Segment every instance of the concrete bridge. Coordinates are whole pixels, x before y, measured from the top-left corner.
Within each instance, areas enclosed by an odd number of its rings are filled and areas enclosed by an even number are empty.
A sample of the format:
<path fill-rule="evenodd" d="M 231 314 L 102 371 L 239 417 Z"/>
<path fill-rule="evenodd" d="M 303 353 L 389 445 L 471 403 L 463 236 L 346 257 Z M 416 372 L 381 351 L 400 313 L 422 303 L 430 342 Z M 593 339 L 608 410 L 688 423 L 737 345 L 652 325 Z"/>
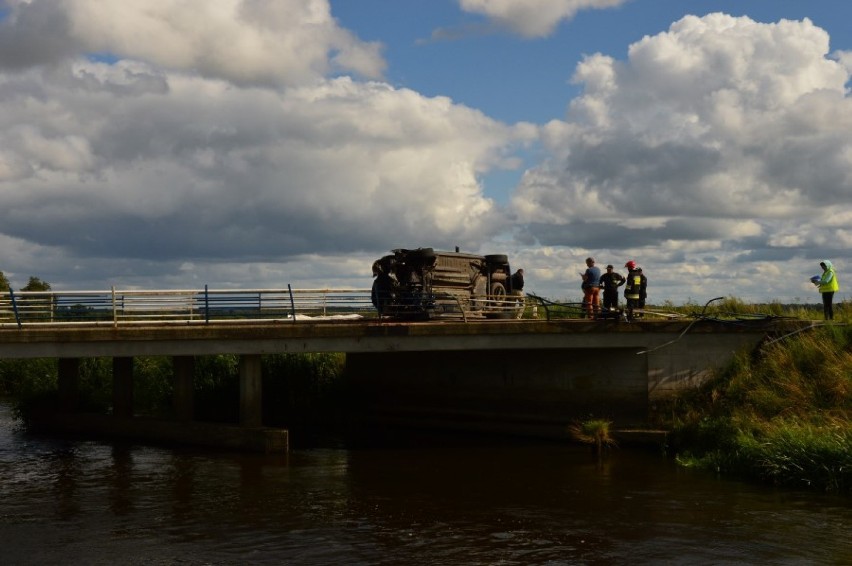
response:
<path fill-rule="evenodd" d="M 407 323 L 370 320 L 347 321 L 250 321 L 159 323 L 124 326 L 80 326 L 44 325 L 0 329 L 0 358 L 59 358 L 59 384 L 62 409 L 48 419 L 58 428 L 80 432 L 104 432 L 131 437 L 197 443 L 264 451 L 287 450 L 287 431 L 263 427 L 260 355 L 283 353 L 346 352 L 347 378 L 360 395 L 356 402 L 387 419 L 436 425 L 543 435 L 564 435 L 566 424 L 584 417 L 610 418 L 618 426 L 640 426 L 646 422 L 650 405 L 668 394 L 700 383 L 715 368 L 728 362 L 738 351 L 751 350 L 765 338 L 787 334 L 809 326 L 809 322 L 772 319 L 751 321 L 673 320 L 631 322 L 571 320 L 495 320 Z M 193 421 L 193 376 L 195 356 L 226 354 L 240 355 L 240 423 L 231 427 Z M 173 360 L 176 422 L 153 421 L 133 416 L 133 358 L 139 356 L 171 356 Z M 74 414 L 80 358 L 113 357 L 113 415 Z"/>

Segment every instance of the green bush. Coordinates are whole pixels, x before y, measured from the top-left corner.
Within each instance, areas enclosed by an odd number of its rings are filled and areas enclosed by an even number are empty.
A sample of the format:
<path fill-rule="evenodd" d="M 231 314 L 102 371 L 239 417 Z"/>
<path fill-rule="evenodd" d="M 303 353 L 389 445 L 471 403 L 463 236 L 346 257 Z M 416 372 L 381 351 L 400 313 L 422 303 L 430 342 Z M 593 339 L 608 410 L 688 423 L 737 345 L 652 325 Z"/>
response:
<path fill-rule="evenodd" d="M 282 354 L 261 357 L 265 423 L 274 426 L 288 426 L 294 422 L 310 423 L 326 417 L 336 410 L 340 400 L 339 390 L 345 359 L 344 354 Z M 198 421 L 239 423 L 239 355 L 213 355 L 196 357 L 193 382 L 195 417 Z M 0 360 L 0 394 L 14 398 L 14 415 L 26 423 L 30 414 L 39 408 L 51 410 L 58 404 L 58 365 L 56 359 Z M 172 357 L 134 357 L 133 367 L 134 387 L 134 410 L 136 414 L 165 417 L 173 414 L 173 395 L 174 391 Z M 107 413 L 112 405 L 112 358 L 88 358 L 80 360 L 79 407 L 82 411 Z"/>
<path fill-rule="evenodd" d="M 0 395 L 16 397 L 32 395 L 37 392 L 56 389 L 57 377 L 57 360 L 50 358 L 42 359 L 0 359 Z"/>
<path fill-rule="evenodd" d="M 264 413 L 269 425 L 276 426 L 299 424 L 309 424 L 336 418 L 334 414 L 340 407 L 341 401 L 340 396 L 341 378 L 345 364 L 345 355 L 333 353 L 312 353 L 310 354 L 285 354 L 266 356 L 262 358 L 264 401 Z"/>
<path fill-rule="evenodd" d="M 224 354 L 196 357 L 193 385 L 194 391 L 195 419 L 201 421 L 232 423 L 239 422 L 239 355 Z"/>

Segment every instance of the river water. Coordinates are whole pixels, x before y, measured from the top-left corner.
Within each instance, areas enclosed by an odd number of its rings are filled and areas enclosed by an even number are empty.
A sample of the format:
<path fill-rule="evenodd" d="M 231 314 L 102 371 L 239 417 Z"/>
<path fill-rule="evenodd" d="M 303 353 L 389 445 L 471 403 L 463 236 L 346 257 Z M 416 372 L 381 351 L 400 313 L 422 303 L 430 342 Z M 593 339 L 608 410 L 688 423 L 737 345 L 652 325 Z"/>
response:
<path fill-rule="evenodd" d="M 654 451 L 618 448 L 600 462 L 584 447 L 557 443 L 413 433 L 354 449 L 326 441 L 326 447 L 295 449 L 288 455 L 265 456 L 28 435 L 16 429 L 6 404 L 0 404 L 0 564 L 25 564 L 633 564 L 852 564 L 852 498 L 786 491 L 719 478 L 712 474 L 683 469 Z"/>

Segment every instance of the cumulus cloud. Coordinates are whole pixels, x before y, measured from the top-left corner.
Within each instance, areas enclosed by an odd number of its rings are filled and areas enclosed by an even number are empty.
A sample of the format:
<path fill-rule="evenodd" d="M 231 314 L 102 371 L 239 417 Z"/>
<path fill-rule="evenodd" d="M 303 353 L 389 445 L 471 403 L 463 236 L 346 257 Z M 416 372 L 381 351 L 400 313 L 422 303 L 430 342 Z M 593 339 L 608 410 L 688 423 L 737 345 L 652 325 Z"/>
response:
<path fill-rule="evenodd" d="M 624 4 L 627 0 L 526 0 L 522 1 L 512 0 L 459 0 L 460 5 L 463 10 L 484 15 L 500 25 L 524 37 L 544 37 L 550 35 L 559 24 L 563 21 L 572 19 L 579 11 L 587 9 L 598 9 L 614 7 Z"/>
<path fill-rule="evenodd" d="M 482 193 L 476 173 L 500 161 L 502 148 L 514 135 L 511 129 L 444 98 L 429 98 L 380 83 L 357 83 L 346 77 L 284 92 L 261 89 L 233 89 L 227 83 L 145 69 L 136 64 L 127 66 L 81 61 L 65 73 L 34 71 L 5 78 L 0 84 L 4 100 L 1 161 L 10 164 L 0 182 L 4 203 L 0 221 L 4 233 L 46 243 L 68 245 L 83 254 L 154 258 L 232 256 L 282 257 L 320 249 L 348 250 L 384 244 L 389 232 L 417 240 L 481 239 L 488 234 L 499 211 Z"/>
<path fill-rule="evenodd" d="M 15 68 L 49 64 L 76 57 L 82 52 L 144 61 L 165 69 L 197 72 L 206 77 L 224 79 L 239 84 L 294 85 L 320 78 L 333 71 L 353 72 L 369 78 L 380 78 L 385 66 L 378 44 L 362 42 L 337 24 L 331 15 L 328 0 L 195 0 L 176 2 L 165 0 L 123 0 L 119 2 L 104 2 L 100 0 L 7 0 L 12 10 L 0 26 L 0 65 Z"/>
<path fill-rule="evenodd" d="M 702 17 L 686 16 L 661 34 L 646 37 L 631 46 L 626 61 L 601 54 L 590 55 L 578 65 L 573 79 L 583 87 L 582 95 L 571 102 L 566 118 L 545 125 L 543 138 L 553 157 L 527 172 L 512 200 L 519 221 L 528 223 L 531 236 L 544 244 L 619 249 L 626 255 L 653 250 L 655 261 L 677 260 L 677 254 L 667 255 L 665 243 L 703 243 L 683 256 L 698 261 L 752 262 L 764 257 L 791 259 L 817 246 L 827 255 L 846 257 L 844 224 L 852 210 L 852 103 L 845 88 L 850 76 L 848 67 L 829 54 L 829 35 L 808 20 L 760 24 L 746 17 L 712 14 Z M 635 218 L 655 220 L 651 225 L 630 226 Z"/>
<path fill-rule="evenodd" d="M 4 263 L 14 257 L 18 272 L 31 263 L 20 260 L 31 252 L 58 260 L 42 266 L 36 273 L 48 281 L 87 280 L 82 272 L 98 270 L 102 280 L 144 281 L 159 268 L 160 282 L 212 276 L 233 284 L 233 265 L 250 265 L 256 275 L 271 277 L 300 258 L 319 265 L 316 253 L 338 258 L 328 261 L 342 270 L 351 266 L 340 256 L 428 242 L 437 246 L 480 242 L 505 225 L 504 212 L 482 193 L 481 174 L 510 161 L 509 147 L 535 133 L 527 126 L 509 127 L 445 97 L 429 97 L 382 82 L 336 75 L 335 67 L 375 75 L 382 67 L 377 50 L 336 26 L 325 0 L 127 1 L 107 4 L 88 0 L 15 0 L 8 17 L 0 23 L 0 46 L 22 45 L 19 50 L 0 49 L 0 192 L 0 237 L 5 242 Z M 364 281 L 368 286 L 370 257 L 360 257 Z M 26 281 L 27 273 L 10 272 L 5 273 Z M 54 39 L 39 49 L 44 34 Z M 313 281 L 331 277 L 327 271 Z"/>
<path fill-rule="evenodd" d="M 117 285 L 181 287 L 201 283 L 226 286 L 274 286 L 296 280 L 308 286 L 368 286 L 370 261 L 393 246 L 479 247 L 484 253 L 506 253 L 528 271 L 530 290 L 557 297 L 577 295 L 581 260 L 592 254 L 608 264 L 639 260 L 652 279 L 651 299 L 717 296 L 728 291 L 745 297 L 789 296 L 790 283 L 778 271 L 812 274 L 814 257 L 851 260 L 852 110 L 847 90 L 852 66 L 848 52 L 830 52 L 828 34 L 807 20 L 766 24 L 720 14 L 683 18 L 665 31 L 632 44 L 625 60 L 593 53 L 577 65 L 573 79 L 583 89 L 563 117 L 541 126 L 507 125 L 443 96 L 430 97 L 380 81 L 384 66 L 380 45 L 362 41 L 331 18 L 327 0 L 125 1 L 112 4 L 90 0 L 4 0 L 9 8 L 0 23 L 0 268 L 19 286 L 33 274 L 65 288 Z M 580 9 L 616 6 L 619 1 L 461 2 L 463 9 L 483 14 L 530 37 L 544 35 Z M 485 195 L 481 178 L 491 170 L 516 167 L 515 145 L 538 140 L 550 157 L 525 172 L 507 211 Z M 802 293 L 813 291 L 802 276 Z"/>

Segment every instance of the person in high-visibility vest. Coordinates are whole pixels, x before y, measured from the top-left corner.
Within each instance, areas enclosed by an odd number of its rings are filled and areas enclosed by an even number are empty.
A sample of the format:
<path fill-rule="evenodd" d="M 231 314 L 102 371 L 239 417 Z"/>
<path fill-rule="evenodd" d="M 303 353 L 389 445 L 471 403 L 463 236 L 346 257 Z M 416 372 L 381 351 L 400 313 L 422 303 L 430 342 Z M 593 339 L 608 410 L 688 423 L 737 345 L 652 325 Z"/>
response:
<path fill-rule="evenodd" d="M 634 319 L 634 309 L 642 308 L 646 292 L 646 285 L 647 279 L 634 261 L 630 260 L 624 266 L 628 269 L 628 273 L 624 287 L 624 294 L 626 301 L 626 316 L 628 320 Z"/>
<path fill-rule="evenodd" d="M 820 264 L 823 272 L 818 282 L 818 291 L 822 294 L 824 315 L 825 320 L 833 320 L 833 299 L 835 292 L 839 291 L 839 282 L 834 268 L 831 261 L 827 260 L 823 260 Z"/>

